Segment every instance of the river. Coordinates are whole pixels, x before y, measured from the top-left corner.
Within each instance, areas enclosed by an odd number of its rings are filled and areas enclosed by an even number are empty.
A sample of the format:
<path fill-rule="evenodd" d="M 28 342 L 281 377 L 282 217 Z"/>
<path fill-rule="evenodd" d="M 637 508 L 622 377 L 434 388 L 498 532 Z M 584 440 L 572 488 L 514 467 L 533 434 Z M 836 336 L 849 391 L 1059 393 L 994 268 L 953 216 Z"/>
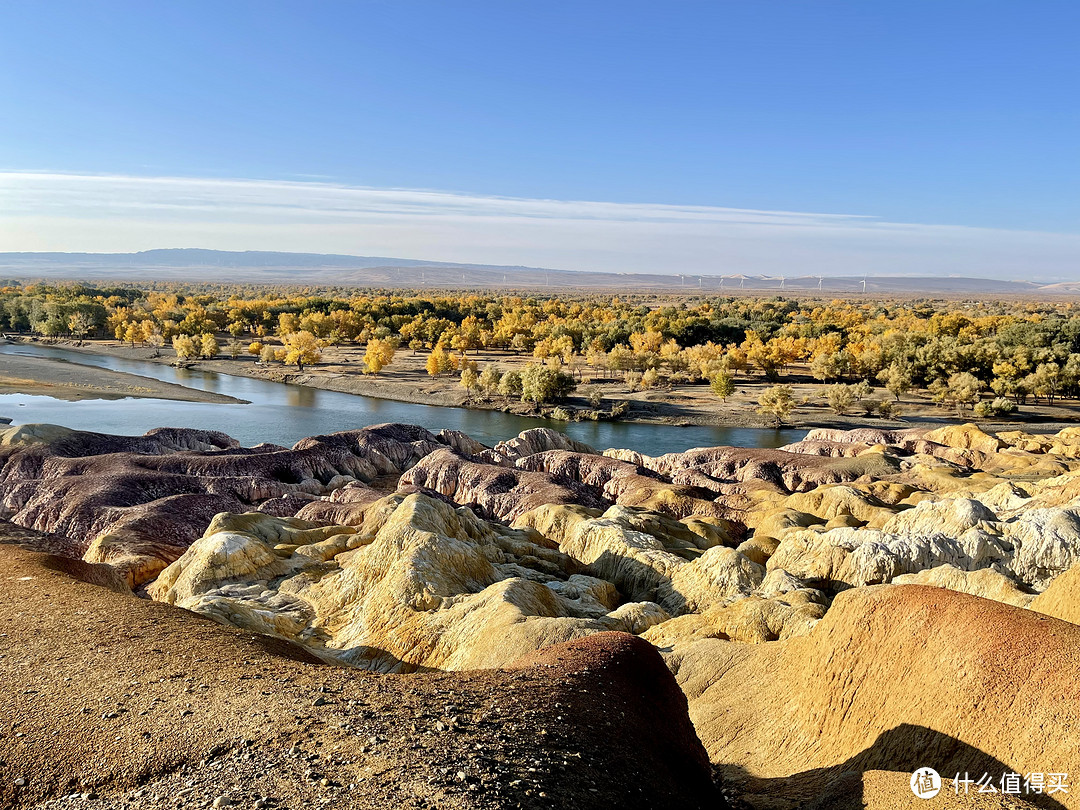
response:
<path fill-rule="evenodd" d="M 116 370 L 244 399 L 251 404 L 214 404 L 139 398 L 69 402 L 48 397 L 17 394 L 0 395 L 0 415 L 12 418 L 15 424 L 49 423 L 98 432 L 135 435 L 158 426 L 193 427 L 223 431 L 248 446 L 264 441 L 289 446 L 304 437 L 388 422 L 419 424 L 434 432 L 444 428 L 460 430 L 489 446 L 532 427 L 551 427 L 599 449 L 611 447 L 630 448 L 652 456 L 704 446 L 776 447 L 800 439 L 805 430 L 662 425 L 621 422 L 564 422 L 523 417 L 494 411 L 406 403 L 205 371 L 179 369 L 152 362 L 92 354 L 50 347 L 0 344 L 0 353 L 53 358 L 61 361 Z"/>

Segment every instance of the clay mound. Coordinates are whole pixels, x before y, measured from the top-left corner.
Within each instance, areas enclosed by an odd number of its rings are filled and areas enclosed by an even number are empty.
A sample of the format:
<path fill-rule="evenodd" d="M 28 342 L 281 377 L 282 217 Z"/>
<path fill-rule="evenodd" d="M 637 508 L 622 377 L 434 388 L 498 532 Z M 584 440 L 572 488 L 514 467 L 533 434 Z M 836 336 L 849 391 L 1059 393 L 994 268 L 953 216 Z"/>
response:
<path fill-rule="evenodd" d="M 864 442 L 845 441 L 804 440 L 783 446 L 777 449 L 787 452 L 802 454 L 835 457 L 853 457 L 877 445 Z"/>
<path fill-rule="evenodd" d="M 0 519 L 0 543 L 5 543 L 21 545 L 35 551 L 71 558 L 82 556 L 69 539 L 64 536 L 35 531 Z"/>
<path fill-rule="evenodd" d="M 871 445 L 896 445 L 914 439 L 921 438 L 925 431 L 920 429 L 888 430 L 873 428 L 857 428 L 848 430 L 824 428 L 815 428 L 808 431 L 803 441 L 810 442 L 849 443 L 861 443 Z"/>
<path fill-rule="evenodd" d="M 0 446 L 8 448 L 27 447 L 38 445 L 47 445 L 53 453 L 69 456 L 102 454 L 116 452 L 132 452 L 150 454 L 159 454 L 183 451 L 209 451 L 238 447 L 239 443 L 222 432 L 187 428 L 156 428 L 146 432 L 143 436 L 132 437 L 73 430 L 59 426 L 42 424 L 26 424 L 0 430 Z"/>
<path fill-rule="evenodd" d="M 573 480 L 544 472 L 534 472 L 468 460 L 449 449 L 442 449 L 429 454 L 400 478 L 400 485 L 431 489 L 462 505 L 476 506 L 486 518 L 510 522 L 526 512 L 545 504 L 576 504 L 590 508 L 606 507 L 609 503 L 591 488 Z"/>
<path fill-rule="evenodd" d="M 558 431 L 547 428 L 537 428 L 524 431 L 513 439 L 496 444 L 493 449 L 481 451 L 478 460 L 503 465 L 512 465 L 518 460 L 542 452 L 553 450 L 563 450 L 578 453 L 595 455 L 599 452 L 587 444 L 575 440 Z"/>
<path fill-rule="evenodd" d="M 614 584 L 582 573 L 583 566 L 535 532 L 515 530 L 481 520 L 472 511 L 418 494 L 398 494 L 365 505 L 365 518 L 357 527 L 322 526 L 293 518 L 281 519 L 261 514 L 217 515 L 201 538 L 147 588 L 149 597 L 198 612 L 227 624 L 298 641 L 330 659 L 384 672 L 409 672 L 426 669 L 458 670 L 500 666 L 530 651 L 604 630 L 638 632 L 669 617 L 656 603 L 620 602 Z M 707 582 L 749 579 L 752 562 L 732 571 L 715 564 L 699 576 Z"/>
<path fill-rule="evenodd" d="M 678 521 L 662 515 L 615 505 L 605 512 L 564 505 L 545 505 L 523 515 L 514 523 L 514 527 L 534 529 L 539 535 L 556 542 L 561 551 L 584 565 L 586 573 L 615 585 L 624 597 L 635 602 L 655 603 L 671 615 L 701 609 L 717 600 L 747 594 L 763 580 L 764 568 L 723 543 L 729 538 L 717 526 L 699 521 Z"/>
<path fill-rule="evenodd" d="M 930 585 L 970 594 L 1020 607 L 1030 607 L 1036 595 L 1023 591 L 1015 581 L 992 569 L 986 568 L 973 571 L 964 571 L 950 565 L 942 565 L 912 574 L 902 575 L 893 579 L 894 584 Z M 1069 621 L 1065 616 L 1061 616 L 1051 609 L 1039 611 Z M 1051 587 L 1064 580 L 1063 576 L 1055 580 Z"/>
<path fill-rule="evenodd" d="M 1075 624 L 1080 624 L 1080 564 L 1075 564 L 1052 581 L 1045 591 L 1034 598 L 1028 606 L 1034 611 Z"/>
<path fill-rule="evenodd" d="M 974 450 L 991 455 L 1006 446 L 1006 442 L 981 430 L 977 425 L 970 423 L 962 425 L 948 425 L 928 432 L 923 436 L 926 440 L 958 449 Z"/>
<path fill-rule="evenodd" d="M 900 462 L 880 453 L 866 453 L 854 458 L 834 458 L 828 455 L 788 452 L 782 450 L 724 447 L 694 449 L 681 453 L 672 453 L 654 458 L 646 456 L 636 457 L 636 462 L 672 480 L 686 471 L 695 471 L 719 482 L 737 482 L 744 483 L 762 481 L 789 492 L 802 491 L 824 483 L 847 483 L 864 476 L 882 477 L 896 473 Z"/>
<path fill-rule="evenodd" d="M 1075 677 L 1080 658 L 1080 627 L 990 600 L 936 588 L 906 585 L 865 588 L 842 594 L 811 634 L 764 646 L 705 640 L 676 650 L 669 662 L 689 699 L 691 717 L 711 757 L 725 777 L 743 786 L 752 804 L 783 806 L 783 800 L 821 794 L 828 782 L 847 772 L 888 771 L 906 775 L 925 765 L 951 776 L 956 773 L 1076 773 L 1080 762 L 1073 731 L 1080 720 L 1080 684 Z M 898 807 L 895 799 L 868 793 L 863 797 L 870 809 Z M 1076 806 L 1071 796 L 1042 797 L 1044 807 Z"/>
<path fill-rule="evenodd" d="M 5 431 L 0 452 L 1 514 L 16 524 L 67 537 L 65 553 L 119 566 L 132 585 L 142 584 L 175 559 L 204 529 L 215 513 L 260 510 L 283 516 L 302 512 L 305 502 L 356 481 L 372 481 L 381 476 L 397 476 L 433 451 L 446 446 L 427 430 L 413 425 L 383 424 L 357 430 L 303 439 L 289 450 L 270 445 L 241 449 L 234 440 L 218 432 L 172 428 L 155 429 L 140 437 L 113 436 L 42 425 L 22 426 Z"/>
<path fill-rule="evenodd" d="M 715 494 L 704 488 L 671 483 L 665 480 L 658 474 L 646 468 L 605 456 L 558 450 L 537 453 L 518 460 L 515 464 L 518 469 L 546 472 L 560 479 L 576 481 L 595 490 L 597 497 L 615 504 L 651 509 L 680 519 L 692 515 L 723 520 L 733 518 L 735 511 L 713 501 Z M 732 531 L 743 531 L 741 527 Z"/>
<path fill-rule="evenodd" d="M 0 606 L 0 624 L 4 628 L 0 714 L 5 720 L 0 776 L 0 807 L 29 808 L 76 793 L 94 794 L 93 807 L 155 809 L 179 796 L 186 806 L 208 807 L 218 798 L 244 808 L 266 795 L 274 807 L 328 806 L 350 810 L 441 807 L 453 810 L 559 807 L 603 808 L 723 808 L 678 690 L 649 646 L 617 635 L 566 648 L 553 647 L 518 670 L 386 676 L 327 665 L 296 645 L 216 625 L 188 612 L 80 581 L 95 578 L 96 567 L 0 545 L 0 575 L 6 598 Z"/>

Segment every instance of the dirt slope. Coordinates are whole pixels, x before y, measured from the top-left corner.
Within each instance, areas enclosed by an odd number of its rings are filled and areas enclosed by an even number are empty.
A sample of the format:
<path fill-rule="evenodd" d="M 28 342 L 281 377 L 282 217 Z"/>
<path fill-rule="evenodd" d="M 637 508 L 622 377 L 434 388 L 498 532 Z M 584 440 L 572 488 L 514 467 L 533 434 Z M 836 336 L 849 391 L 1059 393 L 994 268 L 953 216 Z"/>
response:
<path fill-rule="evenodd" d="M 904 585 L 864 588 L 842 594 L 810 635 L 772 644 L 751 645 L 711 640 L 697 642 L 675 656 L 676 675 L 690 702 L 692 719 L 711 756 L 725 776 L 751 796 L 770 797 L 769 807 L 794 806 L 827 792 L 827 786 L 847 772 L 857 776 L 844 795 L 860 795 L 859 773 L 885 771 L 903 776 L 901 787 L 916 768 L 926 765 L 950 776 L 965 771 L 975 775 L 1036 772 L 1080 774 L 1080 627 L 998 602 L 937 588 Z M 1079 807 L 1080 791 L 1073 784 L 1068 794 L 1043 795 L 1044 807 Z M 866 799 L 866 807 L 898 807 L 896 792 Z"/>
<path fill-rule="evenodd" d="M 608 633 L 538 653 L 515 670 L 385 676 L 323 664 L 296 646 L 223 627 L 188 612 L 133 597 L 113 570 L 0 543 L 0 807 L 207 807 L 211 805 L 357 808 L 678 807 L 715 809 L 724 806 L 711 781 L 706 756 L 685 715 L 685 700 L 653 648 L 630 635 Z"/>

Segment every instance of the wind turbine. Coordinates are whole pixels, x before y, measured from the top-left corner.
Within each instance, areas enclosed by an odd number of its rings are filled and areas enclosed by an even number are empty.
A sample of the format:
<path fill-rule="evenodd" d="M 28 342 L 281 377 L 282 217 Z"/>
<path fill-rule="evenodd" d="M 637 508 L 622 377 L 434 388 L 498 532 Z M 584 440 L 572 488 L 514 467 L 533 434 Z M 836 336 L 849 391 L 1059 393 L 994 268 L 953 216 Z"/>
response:
<path fill-rule="evenodd" d="M 783 290 L 785 288 L 786 276 L 782 275 L 781 278 L 780 285 L 779 289 Z"/>
<path fill-rule="evenodd" d="M 822 276 L 818 276 L 818 289 L 820 292 L 822 288 L 823 278 Z"/>
<path fill-rule="evenodd" d="M 865 273 L 864 275 L 861 282 L 862 286 L 862 293 L 864 293 L 865 295 L 866 289 L 866 278 Z"/>
<path fill-rule="evenodd" d="M 719 289 L 723 289 L 725 278 L 724 276 L 720 276 L 719 287 Z"/>

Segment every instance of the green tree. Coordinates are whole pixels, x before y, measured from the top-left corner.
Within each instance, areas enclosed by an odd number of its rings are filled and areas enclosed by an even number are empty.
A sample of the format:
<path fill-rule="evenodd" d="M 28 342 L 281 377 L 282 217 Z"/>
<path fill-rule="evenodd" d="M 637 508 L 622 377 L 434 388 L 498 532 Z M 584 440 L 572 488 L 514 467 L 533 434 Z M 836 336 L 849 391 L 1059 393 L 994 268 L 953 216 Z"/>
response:
<path fill-rule="evenodd" d="M 489 397 L 497 393 L 500 381 L 503 375 L 501 370 L 498 366 L 491 364 L 487 364 L 479 376 L 479 384 L 485 395 Z"/>
<path fill-rule="evenodd" d="M 912 376 L 909 368 L 897 362 L 893 362 L 877 375 L 878 380 L 883 384 L 887 391 L 894 396 L 899 403 L 901 395 L 909 391 L 912 386 Z"/>
<path fill-rule="evenodd" d="M 771 417 L 777 427 L 781 426 L 795 408 L 795 404 L 791 387 L 786 385 L 774 385 L 764 391 L 758 399 L 758 413 Z"/>
<path fill-rule="evenodd" d="M 96 329 L 96 325 L 93 316 L 84 311 L 79 311 L 72 314 L 69 318 L 68 323 L 68 327 L 73 336 L 81 341 L 87 334 Z"/>
<path fill-rule="evenodd" d="M 945 381 L 939 379 L 930 385 L 930 390 L 935 400 L 944 404 L 953 404 L 957 409 L 958 416 L 962 416 L 965 408 L 971 407 L 978 401 L 983 384 L 975 376 L 968 372 L 958 372 L 953 374 Z"/>
<path fill-rule="evenodd" d="M 499 383 L 498 390 L 499 394 L 508 398 L 514 398 L 522 396 L 523 384 L 521 372 L 511 370 L 504 373 L 501 378 Z"/>
<path fill-rule="evenodd" d="M 467 366 L 461 372 L 459 384 L 466 390 L 467 394 L 471 397 L 474 393 L 480 389 L 479 376 L 474 368 Z"/>
<path fill-rule="evenodd" d="M 556 402 L 568 396 L 574 389 L 576 385 L 572 377 L 559 370 L 546 365 L 534 364 L 529 364 L 522 373 L 521 377 L 522 387 L 522 401 L 530 402 L 537 404 Z"/>
<path fill-rule="evenodd" d="M 715 395 L 726 402 L 727 398 L 733 394 L 735 390 L 733 377 L 724 371 L 713 375 L 710 381 L 710 388 Z"/>

